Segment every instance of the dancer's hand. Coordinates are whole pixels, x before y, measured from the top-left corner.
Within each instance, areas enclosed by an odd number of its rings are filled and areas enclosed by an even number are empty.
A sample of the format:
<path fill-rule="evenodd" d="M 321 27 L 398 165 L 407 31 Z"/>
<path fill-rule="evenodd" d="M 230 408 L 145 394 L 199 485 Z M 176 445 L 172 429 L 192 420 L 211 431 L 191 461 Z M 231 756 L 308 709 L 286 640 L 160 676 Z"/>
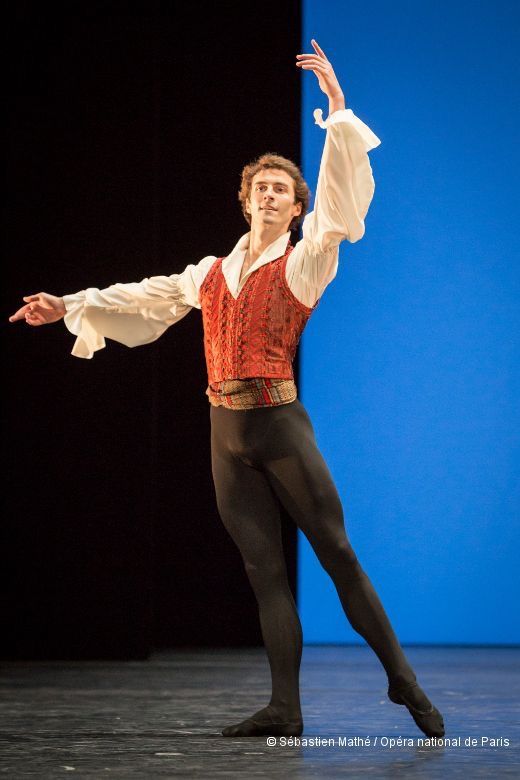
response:
<path fill-rule="evenodd" d="M 343 92 L 330 62 L 323 51 L 313 38 L 311 42 L 314 49 L 315 53 L 303 54 L 296 55 L 297 61 L 296 65 L 300 67 L 304 70 L 312 70 L 318 78 L 318 82 L 321 89 L 329 98 L 329 113 L 345 108 L 345 101 Z"/>
<path fill-rule="evenodd" d="M 19 309 L 16 313 L 8 318 L 11 323 L 24 318 L 28 325 L 38 326 L 55 322 L 63 318 L 66 312 L 66 309 L 62 298 L 43 292 L 22 298 L 28 303 Z"/>

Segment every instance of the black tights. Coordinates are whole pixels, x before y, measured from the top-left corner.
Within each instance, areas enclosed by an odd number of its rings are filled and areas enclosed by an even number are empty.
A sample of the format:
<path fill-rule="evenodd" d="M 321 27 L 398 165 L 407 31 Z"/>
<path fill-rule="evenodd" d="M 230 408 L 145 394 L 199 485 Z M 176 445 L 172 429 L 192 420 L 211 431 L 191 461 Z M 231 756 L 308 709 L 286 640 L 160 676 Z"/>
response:
<path fill-rule="evenodd" d="M 297 400 L 290 404 L 246 410 L 233 410 L 223 407 L 211 407 L 212 447 L 212 467 L 219 513 L 226 528 L 238 547 L 258 603 L 261 629 L 271 670 L 272 688 L 271 705 L 283 718 L 300 718 L 299 673 L 302 650 L 302 629 L 288 580 L 282 544 L 279 506 L 280 502 L 310 542 L 321 564 L 333 580 L 346 616 L 353 627 L 376 653 L 386 672 L 391 688 L 416 680 L 372 583 L 361 566 L 346 534 L 341 503 L 328 468 L 317 446 L 311 422 L 303 405 Z"/>

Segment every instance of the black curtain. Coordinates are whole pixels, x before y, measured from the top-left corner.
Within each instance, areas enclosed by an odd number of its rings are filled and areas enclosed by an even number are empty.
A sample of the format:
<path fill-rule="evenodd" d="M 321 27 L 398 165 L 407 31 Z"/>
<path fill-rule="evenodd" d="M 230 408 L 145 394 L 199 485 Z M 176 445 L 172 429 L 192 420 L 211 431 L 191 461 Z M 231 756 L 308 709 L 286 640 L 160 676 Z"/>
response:
<path fill-rule="evenodd" d="M 210 468 L 209 419 L 200 312 L 194 310 L 152 345 L 131 349 L 111 342 L 90 361 L 70 356 L 74 338 L 61 323 L 40 329 L 6 322 L 25 294 L 43 291 L 59 294 L 181 271 L 207 254 L 226 255 L 247 228 L 236 197 L 242 165 L 264 151 L 276 151 L 299 162 L 299 74 L 293 63 L 300 48 L 300 5 L 293 1 L 271 5 L 192 3 L 177 12 L 175 3 L 149 3 L 83 2 L 72 5 L 14 3 L 5 22 L 7 31 L 4 93 L 8 109 L 5 148 L 7 179 L 4 230 L 6 282 L 3 287 L 4 403 L 3 408 L 4 486 L 3 656 L 26 658 L 146 657 L 152 649 L 180 645 L 254 645 L 261 642 L 256 604 L 237 550 L 217 516 Z M 292 584 L 295 589 L 296 529 L 284 519 L 284 538 Z"/>

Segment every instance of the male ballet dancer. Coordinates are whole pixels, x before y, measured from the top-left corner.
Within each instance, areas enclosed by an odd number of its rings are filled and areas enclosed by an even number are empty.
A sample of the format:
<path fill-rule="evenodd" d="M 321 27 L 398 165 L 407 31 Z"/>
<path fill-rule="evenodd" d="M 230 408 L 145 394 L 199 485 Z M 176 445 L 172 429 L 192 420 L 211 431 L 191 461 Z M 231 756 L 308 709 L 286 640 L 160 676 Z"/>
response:
<path fill-rule="evenodd" d="M 272 693 L 269 704 L 240 723 L 224 728 L 223 736 L 301 735 L 303 728 L 299 689 L 299 673 L 302 650 L 302 628 L 289 586 L 281 539 L 279 508 L 282 504 L 309 541 L 333 581 L 348 620 L 379 657 L 387 675 L 389 700 L 407 707 L 419 728 L 429 736 L 444 736 L 443 719 L 419 685 L 372 584 L 360 564 L 346 534 L 341 503 L 329 471 L 317 447 L 310 419 L 297 397 L 291 366 L 301 332 L 324 290 L 337 274 L 339 243 L 345 239 L 353 243 L 364 236 L 364 222 L 375 188 L 367 152 L 381 143 L 371 130 L 346 107 L 343 93 L 329 60 L 314 39 L 312 53 L 297 55 L 297 67 L 313 71 L 329 101 L 329 118 L 323 123 L 320 111 L 315 112 L 316 120 L 326 133 L 314 207 L 303 222 L 303 238 L 292 247 L 289 233 L 305 215 L 310 193 L 296 165 L 279 155 L 264 155 L 243 169 L 239 198 L 250 230 L 224 259 L 209 255 L 180 274 L 147 278 L 138 283 L 115 284 L 105 289 L 90 288 L 62 298 L 43 293 L 23 297 L 26 304 L 9 319 L 37 326 L 62 319 L 77 338 L 71 354 L 88 359 L 105 344 L 104 336 L 131 346 L 150 343 L 195 307 L 202 310 L 211 422 L 212 469 L 220 518 L 239 549 L 258 603 L 261 628 L 271 671 Z"/>

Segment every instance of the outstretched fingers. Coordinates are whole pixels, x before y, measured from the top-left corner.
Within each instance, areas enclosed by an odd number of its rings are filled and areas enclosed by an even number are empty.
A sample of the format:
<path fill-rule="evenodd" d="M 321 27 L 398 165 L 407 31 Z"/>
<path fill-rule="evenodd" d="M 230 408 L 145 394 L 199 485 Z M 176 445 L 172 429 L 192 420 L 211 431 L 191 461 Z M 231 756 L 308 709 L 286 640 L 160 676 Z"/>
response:
<path fill-rule="evenodd" d="M 310 55 L 308 59 L 301 60 L 295 64 L 303 69 L 313 69 L 320 70 L 323 72 L 327 72 L 327 67 L 323 61 L 313 58 Z"/>
<path fill-rule="evenodd" d="M 314 52 L 298 54 L 296 57 L 298 59 L 307 58 L 311 58 L 313 57 L 318 59 L 323 62 L 328 62 L 327 58 L 325 54 L 314 39 L 312 39 L 311 43 L 314 49 Z"/>
<path fill-rule="evenodd" d="M 311 70 L 317 78 L 320 89 L 329 97 L 329 110 L 332 112 L 344 107 L 344 96 L 342 90 L 331 63 L 315 39 L 312 39 L 313 53 L 305 53 L 296 55 L 296 65 L 302 70 Z"/>
<path fill-rule="evenodd" d="M 310 60 L 323 63 L 326 61 L 318 55 L 314 53 L 304 53 L 296 55 L 296 59 L 300 61 L 300 62 L 305 61 L 310 61 Z"/>
<path fill-rule="evenodd" d="M 42 292 L 34 295 L 24 296 L 22 300 L 26 301 L 26 305 L 22 307 L 9 318 L 10 323 L 23 319 L 30 325 L 42 325 L 55 322 L 64 317 L 66 312 L 66 308 L 62 298 Z"/>
<path fill-rule="evenodd" d="M 23 306 L 12 315 L 9 318 L 9 322 L 13 322 L 25 319 L 25 321 L 32 325 L 40 325 L 45 323 L 45 319 L 42 313 L 42 308 L 39 303 L 39 295 L 33 295 L 29 296 L 24 296 L 23 300 L 29 302 Z"/>
<path fill-rule="evenodd" d="M 29 305 L 25 305 L 18 310 L 12 315 L 8 318 L 10 322 L 14 322 L 20 320 L 20 319 L 24 319 L 26 314 L 29 313 Z"/>
<path fill-rule="evenodd" d="M 326 60 L 327 58 L 325 54 L 315 39 L 311 39 L 311 43 L 316 52 L 322 57 Z"/>

